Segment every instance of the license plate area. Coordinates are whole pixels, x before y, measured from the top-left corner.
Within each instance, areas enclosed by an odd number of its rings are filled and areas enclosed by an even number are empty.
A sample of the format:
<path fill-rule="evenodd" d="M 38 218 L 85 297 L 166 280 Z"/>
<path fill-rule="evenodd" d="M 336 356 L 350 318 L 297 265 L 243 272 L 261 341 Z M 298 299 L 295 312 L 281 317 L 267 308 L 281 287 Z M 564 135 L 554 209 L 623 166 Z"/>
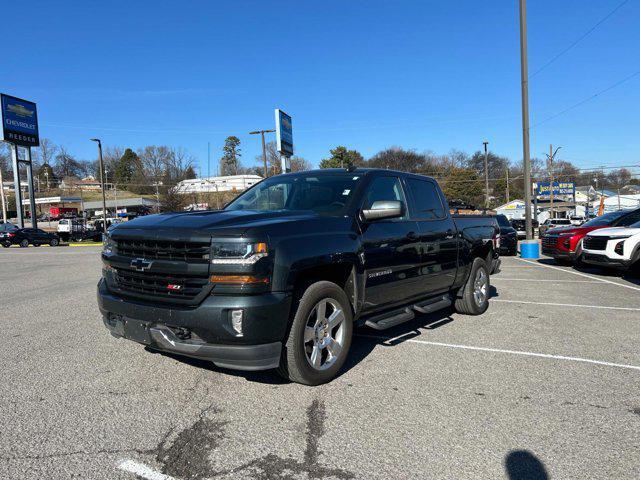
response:
<path fill-rule="evenodd" d="M 151 344 L 151 338 L 149 332 L 149 323 L 137 320 L 126 318 L 124 326 L 124 334 L 126 338 L 139 343 L 147 344 Z"/>

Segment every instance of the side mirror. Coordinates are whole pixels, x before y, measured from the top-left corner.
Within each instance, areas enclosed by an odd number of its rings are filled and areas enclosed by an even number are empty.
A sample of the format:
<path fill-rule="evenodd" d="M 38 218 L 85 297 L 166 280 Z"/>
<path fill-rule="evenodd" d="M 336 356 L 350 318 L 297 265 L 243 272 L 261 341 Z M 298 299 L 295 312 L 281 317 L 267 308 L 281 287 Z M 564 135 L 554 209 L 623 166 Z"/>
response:
<path fill-rule="evenodd" d="M 377 201 L 373 203 L 370 209 L 361 210 L 364 220 L 370 221 L 393 218 L 397 218 L 403 216 L 404 204 L 400 201 L 394 200 L 392 201 Z"/>

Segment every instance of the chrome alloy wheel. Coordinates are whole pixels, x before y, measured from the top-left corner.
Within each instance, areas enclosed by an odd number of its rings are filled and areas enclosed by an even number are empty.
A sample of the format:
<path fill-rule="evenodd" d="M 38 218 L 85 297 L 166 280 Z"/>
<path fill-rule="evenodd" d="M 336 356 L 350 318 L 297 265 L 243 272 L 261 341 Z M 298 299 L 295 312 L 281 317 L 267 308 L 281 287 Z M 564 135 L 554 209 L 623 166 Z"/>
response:
<path fill-rule="evenodd" d="M 335 363 L 341 352 L 345 341 L 345 316 L 338 302 L 329 297 L 318 302 L 311 311 L 307 319 L 304 335 L 304 348 L 307 360 L 313 369 L 324 370 L 331 367 Z"/>
<path fill-rule="evenodd" d="M 486 300 L 488 295 L 489 284 L 487 275 L 483 268 L 479 268 L 476 273 L 474 281 L 474 290 L 473 292 L 474 300 L 477 306 L 482 306 Z"/>

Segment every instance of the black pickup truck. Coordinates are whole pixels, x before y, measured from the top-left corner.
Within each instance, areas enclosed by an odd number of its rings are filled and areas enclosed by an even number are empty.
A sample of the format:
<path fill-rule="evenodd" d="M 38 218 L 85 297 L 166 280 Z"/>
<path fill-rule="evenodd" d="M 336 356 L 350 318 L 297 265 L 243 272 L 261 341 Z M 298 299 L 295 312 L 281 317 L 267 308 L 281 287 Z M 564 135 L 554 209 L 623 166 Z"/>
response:
<path fill-rule="evenodd" d="M 412 320 L 417 312 L 425 313 L 453 306 L 459 313 L 480 315 L 488 308 L 490 273 L 498 266 L 499 231 L 495 217 L 452 217 L 436 180 L 423 176 L 378 169 L 330 169 L 273 176 L 248 189 L 222 210 L 150 215 L 109 228 L 102 255 L 103 276 L 98 285 L 98 302 L 105 325 L 114 336 L 127 338 L 158 350 L 209 360 L 221 367 L 246 370 L 277 369 L 285 378 L 311 386 L 328 381 L 336 375 L 347 357 L 354 327 L 364 325 L 381 330 Z"/>

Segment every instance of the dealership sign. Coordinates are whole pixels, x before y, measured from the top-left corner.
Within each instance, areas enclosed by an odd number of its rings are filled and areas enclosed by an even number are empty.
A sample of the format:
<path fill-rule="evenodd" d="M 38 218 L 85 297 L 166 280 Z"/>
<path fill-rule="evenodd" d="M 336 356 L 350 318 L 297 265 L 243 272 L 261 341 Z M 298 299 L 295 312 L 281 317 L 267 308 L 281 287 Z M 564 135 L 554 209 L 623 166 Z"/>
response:
<path fill-rule="evenodd" d="M 39 139 L 36 104 L 32 102 L 0 93 L 1 110 L 2 114 L 2 131 L 3 135 L 2 139 L 7 142 L 28 147 L 39 146 Z"/>
<path fill-rule="evenodd" d="M 277 151 L 283 155 L 288 157 L 293 155 L 292 121 L 291 117 L 280 109 L 275 109 L 276 135 Z"/>
<path fill-rule="evenodd" d="M 553 195 L 574 195 L 575 191 L 575 184 L 572 182 L 553 182 Z M 537 195 L 543 197 L 549 197 L 551 194 L 551 189 L 550 182 L 538 182 L 536 189 Z"/>

